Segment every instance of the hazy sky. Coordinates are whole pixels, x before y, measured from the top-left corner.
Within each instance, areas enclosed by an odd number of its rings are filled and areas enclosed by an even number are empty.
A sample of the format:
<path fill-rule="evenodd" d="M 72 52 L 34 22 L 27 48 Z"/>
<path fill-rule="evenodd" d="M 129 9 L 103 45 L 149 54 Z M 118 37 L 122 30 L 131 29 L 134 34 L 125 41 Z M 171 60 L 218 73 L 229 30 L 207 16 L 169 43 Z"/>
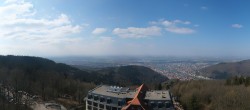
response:
<path fill-rule="evenodd" d="M 0 7 L 0 54 L 28 55 L 37 56 L 74 56 L 105 55 L 133 55 L 188 56 L 250 56 L 250 0 L 1 0 Z"/>

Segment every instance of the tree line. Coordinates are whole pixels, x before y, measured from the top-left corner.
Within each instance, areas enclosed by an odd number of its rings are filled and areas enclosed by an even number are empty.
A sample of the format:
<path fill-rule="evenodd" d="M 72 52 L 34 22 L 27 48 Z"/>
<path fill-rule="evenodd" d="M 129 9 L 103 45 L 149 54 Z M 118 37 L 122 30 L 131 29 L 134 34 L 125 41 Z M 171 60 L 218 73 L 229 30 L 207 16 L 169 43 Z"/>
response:
<path fill-rule="evenodd" d="M 225 84 L 228 85 L 245 85 L 247 88 L 250 84 L 250 77 L 236 76 L 234 77 L 232 77 L 227 79 Z"/>
<path fill-rule="evenodd" d="M 226 80 L 202 80 L 180 81 L 176 83 L 175 83 L 171 89 L 171 91 L 173 94 L 179 101 L 183 106 L 185 110 L 249 110 L 250 108 L 250 87 L 248 86 L 244 86 L 249 83 L 247 83 L 249 78 L 248 77 L 242 78 L 244 77 L 234 77 L 234 78 Z"/>

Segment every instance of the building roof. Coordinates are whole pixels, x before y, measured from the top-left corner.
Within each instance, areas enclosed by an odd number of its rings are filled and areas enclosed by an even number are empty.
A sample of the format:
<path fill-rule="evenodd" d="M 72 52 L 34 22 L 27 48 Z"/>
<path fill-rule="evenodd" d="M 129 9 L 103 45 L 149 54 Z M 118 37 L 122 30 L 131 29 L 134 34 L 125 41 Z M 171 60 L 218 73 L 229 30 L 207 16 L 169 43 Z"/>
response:
<path fill-rule="evenodd" d="M 129 88 L 120 87 L 114 86 L 101 85 L 97 87 L 91 91 L 90 92 L 90 93 L 102 95 L 111 97 L 124 98 L 133 98 L 136 92 L 135 90 L 129 90 Z"/>
<path fill-rule="evenodd" d="M 169 91 L 165 90 L 154 90 L 152 91 L 147 91 L 146 94 L 145 99 L 148 100 L 171 100 L 170 94 Z"/>
<path fill-rule="evenodd" d="M 121 109 L 123 110 L 127 110 L 129 107 L 134 106 L 139 106 L 144 110 L 146 109 L 146 107 L 144 103 L 143 102 L 143 98 L 145 94 L 146 90 L 148 90 L 148 89 L 143 83 L 137 90 L 135 95 L 133 99 L 127 103 L 129 104 Z"/>
<path fill-rule="evenodd" d="M 101 85 L 97 87 L 96 88 L 89 92 L 90 93 L 106 96 L 111 97 L 123 98 L 127 98 L 134 99 L 136 97 L 138 97 L 138 90 L 142 89 L 141 86 L 139 87 L 135 90 L 130 90 L 129 88 L 125 87 L 109 86 L 105 85 Z M 144 90 L 145 94 L 145 96 L 143 98 L 147 100 L 171 100 L 170 94 L 169 91 L 165 90 L 146 90 L 148 89 Z M 144 86 L 143 84 L 142 86 Z M 131 101 L 133 101 L 132 99 Z"/>

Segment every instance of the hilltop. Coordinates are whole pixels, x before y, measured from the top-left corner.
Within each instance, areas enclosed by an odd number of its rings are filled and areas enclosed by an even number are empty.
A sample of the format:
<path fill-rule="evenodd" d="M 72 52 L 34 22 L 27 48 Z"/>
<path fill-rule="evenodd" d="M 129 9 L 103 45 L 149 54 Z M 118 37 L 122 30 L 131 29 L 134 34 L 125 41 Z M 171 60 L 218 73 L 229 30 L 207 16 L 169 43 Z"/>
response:
<path fill-rule="evenodd" d="M 24 74 L 29 76 L 29 78 L 34 77 L 32 78 L 39 77 L 42 75 L 50 74 L 58 75 L 65 78 L 71 78 L 77 80 L 79 80 L 85 82 L 94 82 L 95 84 L 99 84 L 104 83 L 104 84 L 133 85 L 138 85 L 142 83 L 159 83 L 169 79 L 164 76 L 146 67 L 133 65 L 129 66 L 113 67 L 105 68 L 97 70 L 87 71 L 88 70 L 83 70 L 61 63 L 57 63 L 51 60 L 44 58 L 37 57 L 23 56 L 0 56 L 0 68 L 0 72 L 1 74 L 8 73 L 13 73 Z M 13 74 L 7 74 L 7 76 L 11 75 Z"/>
<path fill-rule="evenodd" d="M 205 75 L 211 78 L 218 79 L 224 79 L 229 78 L 235 76 L 250 76 L 250 60 L 243 60 L 245 61 L 233 62 L 225 63 L 221 63 L 207 67 L 201 70 L 201 71 L 206 74 Z"/>
<path fill-rule="evenodd" d="M 124 86 L 133 85 L 139 85 L 143 83 L 147 84 L 149 86 L 153 86 L 153 84 L 158 84 L 167 80 L 168 80 L 168 78 L 156 72 L 151 69 L 146 67 L 140 66 L 130 65 L 132 66 L 128 66 L 114 67 L 106 68 L 96 71 L 97 73 L 102 75 L 102 78 L 108 78 L 111 80 L 106 80 L 106 81 L 108 81 L 112 80 L 111 84 L 116 84 Z M 101 81 L 105 81 L 105 80 L 105 79 L 101 79 Z"/>

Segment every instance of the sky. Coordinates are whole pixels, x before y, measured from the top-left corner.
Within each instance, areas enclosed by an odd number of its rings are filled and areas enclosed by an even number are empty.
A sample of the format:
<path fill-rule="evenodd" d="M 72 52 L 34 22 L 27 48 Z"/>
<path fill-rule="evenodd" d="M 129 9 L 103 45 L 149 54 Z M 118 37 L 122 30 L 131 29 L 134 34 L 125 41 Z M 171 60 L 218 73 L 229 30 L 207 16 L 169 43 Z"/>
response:
<path fill-rule="evenodd" d="M 250 8 L 250 1 L 246 0 L 0 0 L 0 55 L 18 55 L 41 56 L 216 56 L 229 56 L 250 57 L 250 16 L 249 12 Z"/>

